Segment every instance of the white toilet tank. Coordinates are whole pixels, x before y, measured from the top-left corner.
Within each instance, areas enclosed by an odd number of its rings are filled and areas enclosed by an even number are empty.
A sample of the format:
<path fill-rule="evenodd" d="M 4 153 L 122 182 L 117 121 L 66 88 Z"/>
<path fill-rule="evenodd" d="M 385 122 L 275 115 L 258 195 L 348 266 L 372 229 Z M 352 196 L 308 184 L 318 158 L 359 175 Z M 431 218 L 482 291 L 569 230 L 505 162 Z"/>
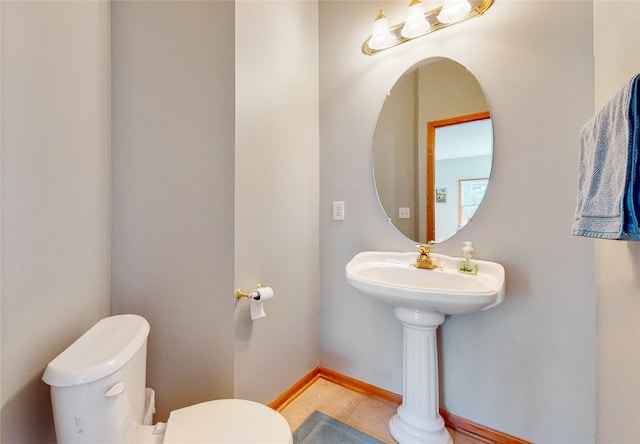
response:
<path fill-rule="evenodd" d="M 56 434 L 58 444 L 77 443 L 126 443 L 133 436 L 138 425 L 143 423 L 145 413 L 146 347 L 150 327 L 145 319 L 137 315 L 126 314 L 109 317 L 101 320 L 47 365 L 42 379 L 50 386 Z"/>

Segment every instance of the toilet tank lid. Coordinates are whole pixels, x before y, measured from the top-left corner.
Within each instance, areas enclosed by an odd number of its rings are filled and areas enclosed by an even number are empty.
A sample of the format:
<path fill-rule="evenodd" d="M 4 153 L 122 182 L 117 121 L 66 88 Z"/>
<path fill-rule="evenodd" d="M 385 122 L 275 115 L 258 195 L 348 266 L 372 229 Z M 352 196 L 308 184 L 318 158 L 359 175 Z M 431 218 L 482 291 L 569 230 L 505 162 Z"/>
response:
<path fill-rule="evenodd" d="M 93 382 L 109 375 L 117 371 L 125 365 L 145 343 L 150 330 L 149 323 L 141 316 L 130 314 L 126 314 L 104 318 L 97 323 L 48 364 L 42 379 L 51 386 L 64 387 L 81 385 Z"/>

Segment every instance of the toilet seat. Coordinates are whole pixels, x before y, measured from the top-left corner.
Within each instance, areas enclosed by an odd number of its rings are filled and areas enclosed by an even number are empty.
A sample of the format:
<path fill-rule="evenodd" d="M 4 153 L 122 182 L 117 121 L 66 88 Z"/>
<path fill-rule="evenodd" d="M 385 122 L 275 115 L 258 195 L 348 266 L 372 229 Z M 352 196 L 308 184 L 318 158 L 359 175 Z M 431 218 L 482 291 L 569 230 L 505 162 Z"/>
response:
<path fill-rule="evenodd" d="M 205 402 L 173 411 L 170 414 L 165 433 L 163 444 L 200 444 L 204 443 L 231 444 L 292 444 L 292 434 L 287 422 L 283 416 L 265 405 L 253 401 L 234 399 L 224 399 Z"/>

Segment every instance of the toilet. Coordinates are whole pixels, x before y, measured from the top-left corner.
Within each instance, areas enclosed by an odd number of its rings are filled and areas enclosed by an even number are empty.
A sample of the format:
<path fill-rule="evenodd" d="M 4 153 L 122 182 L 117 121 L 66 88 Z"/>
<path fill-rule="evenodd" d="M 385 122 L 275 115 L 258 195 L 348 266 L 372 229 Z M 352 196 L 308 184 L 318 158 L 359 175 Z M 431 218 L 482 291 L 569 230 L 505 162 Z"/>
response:
<path fill-rule="evenodd" d="M 226 399 L 210 401 L 172 411 L 166 423 L 151 424 L 155 405 L 154 391 L 145 387 L 147 342 L 150 326 L 142 316 L 127 314 L 109 317 L 101 320 L 48 364 L 42 379 L 50 386 L 56 436 L 58 444 L 77 443 L 96 444 L 100 443 L 111 444 L 179 444 L 197 443 L 240 444 L 293 444 L 292 435 L 287 422 L 281 414 L 262 404 L 248 400 Z"/>

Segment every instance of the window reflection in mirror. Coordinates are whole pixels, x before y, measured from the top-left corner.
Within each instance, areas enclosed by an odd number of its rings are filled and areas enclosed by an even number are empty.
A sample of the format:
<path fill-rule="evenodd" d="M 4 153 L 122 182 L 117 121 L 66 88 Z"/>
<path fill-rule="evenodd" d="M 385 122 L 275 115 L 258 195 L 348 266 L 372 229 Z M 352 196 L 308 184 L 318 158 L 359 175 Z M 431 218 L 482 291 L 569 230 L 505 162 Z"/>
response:
<path fill-rule="evenodd" d="M 458 189 L 459 201 L 458 210 L 458 229 L 460 229 L 470 221 L 485 195 L 488 182 L 488 178 L 483 178 L 481 179 L 467 179 L 458 181 Z"/>
<path fill-rule="evenodd" d="M 476 204 L 472 205 L 461 201 L 460 181 L 481 179 L 486 181 L 482 190 L 486 189 L 491 168 L 493 147 L 492 124 L 484 94 L 475 77 L 463 66 L 449 59 L 439 58 L 427 60 L 409 69 L 396 83 L 386 99 L 380 114 L 374 139 L 374 174 L 379 200 L 389 220 L 407 237 L 421 243 L 433 240 L 440 242 L 452 236 L 470 220 L 481 199 L 475 189 Z"/>

